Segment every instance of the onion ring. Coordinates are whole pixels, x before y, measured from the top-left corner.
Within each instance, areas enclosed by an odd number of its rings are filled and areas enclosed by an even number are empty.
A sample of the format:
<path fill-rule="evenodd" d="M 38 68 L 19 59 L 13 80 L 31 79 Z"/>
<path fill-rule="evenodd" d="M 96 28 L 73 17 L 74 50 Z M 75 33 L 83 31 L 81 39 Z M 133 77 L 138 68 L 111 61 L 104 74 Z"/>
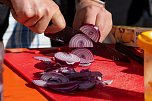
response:
<path fill-rule="evenodd" d="M 93 43 L 91 39 L 87 36 L 84 34 L 76 34 L 76 35 L 72 37 L 69 43 L 69 47 L 76 47 L 74 48 L 79 47 L 93 47 Z"/>
<path fill-rule="evenodd" d="M 62 52 L 58 52 L 54 54 L 55 60 L 57 62 L 61 63 L 63 65 L 70 65 L 74 66 L 74 67 L 79 65 L 80 61 L 80 58 L 74 54 L 70 53 Z"/>
<path fill-rule="evenodd" d="M 95 42 L 98 42 L 100 38 L 100 32 L 98 27 L 92 24 L 86 24 L 82 26 L 81 25 L 80 30 L 90 38 Z"/>
<path fill-rule="evenodd" d="M 80 59 L 80 64 L 87 64 L 94 61 L 94 57 L 92 53 L 89 49 L 85 48 L 79 48 L 72 50 L 72 52 L 70 53 L 77 55 Z"/>

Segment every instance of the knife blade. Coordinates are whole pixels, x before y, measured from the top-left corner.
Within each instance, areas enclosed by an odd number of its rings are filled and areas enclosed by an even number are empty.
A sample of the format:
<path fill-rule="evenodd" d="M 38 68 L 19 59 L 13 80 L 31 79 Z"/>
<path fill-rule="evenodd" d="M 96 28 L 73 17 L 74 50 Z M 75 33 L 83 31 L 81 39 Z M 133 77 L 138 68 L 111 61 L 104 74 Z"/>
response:
<path fill-rule="evenodd" d="M 97 42 L 93 42 L 94 47 L 93 45 L 93 47 L 89 47 L 89 48 L 92 52 L 92 53 L 102 57 L 110 59 L 114 61 L 118 61 L 123 62 L 130 63 L 130 61 L 128 57 L 120 52 L 119 52 L 114 48 L 110 47 L 106 44 L 98 42 L 96 43 Z M 83 34 L 80 30 L 76 30 L 70 27 L 66 26 L 65 29 L 62 30 L 62 31 L 52 34 L 43 34 L 48 37 L 52 40 L 54 40 L 64 45 L 64 46 L 68 46 L 70 40 L 74 35 L 79 34 Z"/>
<path fill-rule="evenodd" d="M 81 31 L 73 29 L 73 28 L 66 26 L 62 31 L 52 34 L 46 34 L 44 35 L 50 38 L 50 39 L 58 42 L 62 44 L 67 46 L 68 45 L 71 38 L 78 33 L 83 33 Z"/>

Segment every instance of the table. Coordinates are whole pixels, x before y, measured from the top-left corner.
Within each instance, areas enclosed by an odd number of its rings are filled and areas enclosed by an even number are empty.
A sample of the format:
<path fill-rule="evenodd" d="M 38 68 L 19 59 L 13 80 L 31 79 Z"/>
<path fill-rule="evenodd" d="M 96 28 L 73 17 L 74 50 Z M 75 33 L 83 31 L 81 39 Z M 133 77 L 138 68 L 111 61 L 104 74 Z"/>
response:
<path fill-rule="evenodd" d="M 4 101 L 47 101 L 47 99 L 35 89 L 29 86 L 28 87 L 28 83 L 20 77 L 8 67 L 5 65 L 3 65 L 4 69 L 3 75 L 4 83 Z"/>
<path fill-rule="evenodd" d="M 47 100 L 56 101 L 63 101 L 63 99 L 66 101 L 118 101 L 144 101 L 144 97 L 143 76 L 143 68 L 144 67 L 132 60 L 130 60 L 131 62 L 132 63 L 118 62 L 107 59 L 103 57 L 95 56 L 95 58 L 96 62 L 92 64 L 91 70 L 97 70 L 103 73 L 106 80 L 107 79 L 113 79 L 114 81 L 110 86 L 104 87 L 97 86 L 95 89 L 87 91 L 79 92 L 74 95 L 67 95 L 54 92 L 46 90 L 40 87 L 30 85 L 33 78 L 33 73 L 40 71 L 36 68 L 33 67 L 39 62 L 32 58 L 33 56 L 42 55 L 47 55 L 45 54 L 40 54 L 43 49 L 37 49 L 33 50 L 27 49 L 23 49 L 11 50 L 10 48 L 10 52 L 5 54 L 5 65 L 9 66 L 5 70 L 11 71 L 9 70 L 12 69 L 13 71 L 11 76 L 10 74 L 12 73 L 7 72 L 3 72 L 5 73 L 4 78 L 4 86 L 5 86 L 4 90 L 5 99 L 9 98 L 13 101 L 16 99 L 19 101 L 19 99 L 28 101 L 32 99 L 33 101 L 37 100 L 43 101 Z M 12 86 L 9 85 L 14 85 L 14 90 L 10 88 L 11 89 L 7 88 Z M 15 74 L 16 73 L 23 78 L 22 79 Z M 52 49 L 49 49 L 49 52 L 53 52 Z M 17 78 L 15 82 L 13 79 L 14 77 Z M 25 68 L 26 66 L 27 70 L 20 68 Z M 10 90 L 13 91 L 11 95 Z M 45 51 L 46 53 L 46 49 L 44 49 Z M 15 75 L 17 76 L 12 76 Z M 22 86 L 17 86 L 20 85 Z"/>

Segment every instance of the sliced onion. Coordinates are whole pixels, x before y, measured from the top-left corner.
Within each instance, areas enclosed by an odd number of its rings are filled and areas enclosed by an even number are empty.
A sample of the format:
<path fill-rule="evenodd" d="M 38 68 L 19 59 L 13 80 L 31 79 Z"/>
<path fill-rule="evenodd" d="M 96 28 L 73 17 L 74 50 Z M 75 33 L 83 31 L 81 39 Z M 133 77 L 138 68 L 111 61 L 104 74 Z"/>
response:
<path fill-rule="evenodd" d="M 90 63 L 80 63 L 79 66 L 90 66 L 92 64 Z"/>
<path fill-rule="evenodd" d="M 88 90 L 94 87 L 95 87 L 96 83 L 95 82 L 87 81 L 81 81 L 83 82 L 79 83 L 79 89 L 82 90 Z"/>
<path fill-rule="evenodd" d="M 90 72 L 78 72 L 65 76 L 70 80 L 80 80 L 80 81 L 84 80 L 82 81 L 86 80 L 90 80 L 90 78 L 92 78 L 96 79 L 96 77 L 100 76 L 98 77 L 102 77 L 102 74 L 99 72 L 93 71 L 95 72 L 88 71 Z M 94 83 L 94 80 L 93 81 Z"/>
<path fill-rule="evenodd" d="M 54 83 L 62 83 L 67 82 L 70 80 L 62 74 L 61 73 L 53 72 L 49 71 L 51 72 L 47 72 L 45 73 L 41 76 L 41 80 Z"/>
<path fill-rule="evenodd" d="M 89 49 L 83 48 L 79 48 L 72 50 L 72 52 L 70 53 L 77 55 L 80 59 L 80 64 L 89 64 L 89 63 L 94 61 L 94 57 L 92 53 Z"/>
<path fill-rule="evenodd" d="M 95 42 L 98 42 L 100 38 L 100 32 L 97 26 L 90 24 L 87 24 L 83 25 L 81 28 L 80 26 L 80 30 L 90 38 Z"/>
<path fill-rule="evenodd" d="M 62 74 L 66 75 L 77 72 L 73 69 L 75 68 L 73 68 L 70 66 L 71 67 L 67 66 L 61 66 L 63 67 L 53 70 L 53 72 L 63 73 Z"/>
<path fill-rule="evenodd" d="M 48 87 L 50 87 L 50 88 L 54 88 L 54 89 L 62 89 L 62 90 L 68 90 L 69 89 L 69 90 L 73 88 L 73 86 L 77 86 L 78 87 L 78 82 L 76 81 L 65 82 L 65 83 L 56 83 L 55 85 L 54 83 L 51 82 L 49 82 L 47 84 Z M 72 87 L 72 88 L 71 87 Z"/>
<path fill-rule="evenodd" d="M 33 83 L 38 86 L 43 87 L 47 87 L 47 82 L 42 80 L 32 80 Z"/>
<path fill-rule="evenodd" d="M 79 47 L 93 47 L 93 43 L 91 39 L 87 36 L 84 34 L 77 34 L 71 38 L 69 43 L 69 47 L 76 47 L 74 48 Z"/>
<path fill-rule="evenodd" d="M 56 52 L 54 56 L 56 61 L 64 65 L 65 64 L 69 65 L 78 66 L 80 61 L 80 58 L 77 56 L 71 53 L 61 52 L 57 52 L 57 54 Z"/>
<path fill-rule="evenodd" d="M 56 91 L 64 93 L 68 93 L 73 91 L 77 89 L 79 86 L 80 85 L 76 84 L 71 86 L 59 88 L 55 88 L 49 87 Z"/>
<path fill-rule="evenodd" d="M 102 81 L 101 84 L 104 86 L 112 84 L 113 80 L 104 80 L 106 81 Z"/>
<path fill-rule="evenodd" d="M 35 56 L 32 58 L 38 59 L 36 60 L 47 62 L 51 62 L 52 60 L 50 58 L 42 56 Z"/>

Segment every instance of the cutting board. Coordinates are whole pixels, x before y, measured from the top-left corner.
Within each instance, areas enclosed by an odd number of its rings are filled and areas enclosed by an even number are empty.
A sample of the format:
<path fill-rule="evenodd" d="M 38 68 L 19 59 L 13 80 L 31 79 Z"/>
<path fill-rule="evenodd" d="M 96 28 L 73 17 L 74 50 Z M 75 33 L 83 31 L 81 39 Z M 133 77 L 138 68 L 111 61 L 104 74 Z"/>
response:
<path fill-rule="evenodd" d="M 50 101 L 144 101 L 144 87 L 143 80 L 144 82 L 143 71 L 143 66 L 130 59 L 131 63 L 125 62 L 116 61 L 101 56 L 95 55 L 94 56 L 95 61 L 88 67 L 77 67 L 77 70 L 88 68 L 92 71 L 99 71 L 104 75 L 103 79 L 106 80 L 113 80 L 112 84 L 105 87 L 98 85 L 94 88 L 90 90 L 86 91 L 78 91 L 74 92 L 71 94 L 64 94 L 53 91 L 49 89 L 45 89 L 34 85 L 33 83 L 32 85 L 32 80 L 36 78 L 38 74 L 44 70 L 43 65 L 45 65 L 41 62 L 33 58 L 35 56 L 43 56 L 52 57 L 55 52 L 60 51 L 65 51 L 64 49 L 58 48 L 52 48 L 50 49 L 18 49 L 17 51 L 11 50 L 6 52 L 4 61 L 6 65 L 25 80 L 29 83 L 28 86 L 38 90 L 41 93 Z M 104 55 L 109 55 L 105 51 Z"/>

